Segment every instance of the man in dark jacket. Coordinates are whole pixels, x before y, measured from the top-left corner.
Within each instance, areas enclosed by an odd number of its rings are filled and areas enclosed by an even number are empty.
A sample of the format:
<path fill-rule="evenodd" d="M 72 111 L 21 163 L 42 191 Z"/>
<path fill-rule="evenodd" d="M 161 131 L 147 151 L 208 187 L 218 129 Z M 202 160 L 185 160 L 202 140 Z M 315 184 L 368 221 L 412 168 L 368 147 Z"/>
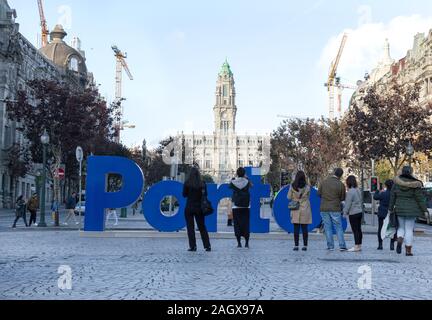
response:
<path fill-rule="evenodd" d="M 378 239 L 379 243 L 378 250 L 383 250 L 383 240 L 381 236 L 383 226 L 388 214 L 391 194 L 392 189 L 394 184 L 393 180 L 388 180 L 385 182 L 386 190 L 382 192 L 378 191 L 374 194 L 374 200 L 380 201 L 378 212 L 379 223 L 378 234 Z M 390 250 L 394 252 L 394 245 L 397 239 L 397 235 L 395 233 L 395 237 L 391 239 Z"/>
<path fill-rule="evenodd" d="M 390 199 L 389 210 L 395 213 L 397 217 L 399 225 L 397 234 L 398 238 L 397 251 L 398 255 L 402 253 L 402 246 L 405 242 L 406 252 L 406 256 L 413 256 L 412 251 L 412 247 L 413 243 L 415 222 L 417 218 L 423 215 L 428 211 L 425 197 L 422 190 L 423 186 L 422 182 L 413 177 L 413 171 L 411 167 L 408 166 L 403 168 L 401 176 L 395 178 L 395 185 L 392 190 Z"/>
<path fill-rule="evenodd" d="M 335 228 L 339 243 L 340 249 L 342 252 L 347 251 L 342 224 L 342 203 L 345 199 L 346 195 L 346 189 L 344 185 L 341 181 L 344 172 L 341 168 L 335 169 L 334 175 L 323 181 L 319 187 L 318 194 L 321 198 L 321 215 L 324 226 L 327 242 L 328 250 L 333 251 L 335 249 L 333 233 L 333 227 Z"/>

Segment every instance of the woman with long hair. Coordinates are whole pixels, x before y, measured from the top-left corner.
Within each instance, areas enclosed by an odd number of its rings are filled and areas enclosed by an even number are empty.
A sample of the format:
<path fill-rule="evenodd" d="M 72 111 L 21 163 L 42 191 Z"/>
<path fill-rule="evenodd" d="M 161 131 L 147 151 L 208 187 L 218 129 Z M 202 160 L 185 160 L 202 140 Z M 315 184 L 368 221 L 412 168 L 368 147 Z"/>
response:
<path fill-rule="evenodd" d="M 195 232 L 195 226 L 194 219 L 196 222 L 200 232 L 204 247 L 207 252 L 211 252 L 211 246 L 207 229 L 205 223 L 205 217 L 201 208 L 202 198 L 207 195 L 207 186 L 203 181 L 200 172 L 198 168 L 194 167 L 191 170 L 188 178 L 184 185 L 183 193 L 183 197 L 187 199 L 187 202 L 185 212 L 185 217 L 187 225 L 187 229 L 189 242 L 189 252 L 196 252 L 197 248 Z"/>
<path fill-rule="evenodd" d="M 351 175 L 346 179 L 346 184 L 348 191 L 346 197 L 344 209 L 344 216 L 348 217 L 354 237 L 355 241 L 355 246 L 351 249 L 347 251 L 351 252 L 361 252 L 362 248 L 363 237 L 362 228 L 363 208 L 361 191 L 358 187 L 358 185 L 356 177 Z"/>
<path fill-rule="evenodd" d="M 301 229 L 303 236 L 303 246 L 302 250 L 307 252 L 308 244 L 308 227 L 312 222 L 312 213 L 310 201 L 310 197 L 311 187 L 307 183 L 306 174 L 302 171 L 298 171 L 289 191 L 288 196 L 292 206 L 291 209 L 291 221 L 294 226 L 294 238 L 295 242 L 294 251 L 299 251 L 300 229 Z"/>

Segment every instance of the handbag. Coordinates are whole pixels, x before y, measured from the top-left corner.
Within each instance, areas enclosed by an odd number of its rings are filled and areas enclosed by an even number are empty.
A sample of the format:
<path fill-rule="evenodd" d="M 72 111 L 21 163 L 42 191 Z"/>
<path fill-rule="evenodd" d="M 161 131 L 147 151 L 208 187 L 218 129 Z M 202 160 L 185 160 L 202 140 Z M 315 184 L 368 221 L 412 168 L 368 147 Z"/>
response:
<path fill-rule="evenodd" d="M 208 216 L 214 213 L 214 210 L 211 203 L 208 199 L 208 198 L 205 186 L 204 188 L 203 186 L 202 191 L 201 208 L 201 212 L 202 212 L 204 216 Z"/>
<path fill-rule="evenodd" d="M 301 206 L 299 201 L 292 200 L 292 202 L 291 200 L 288 206 L 288 210 L 289 209 L 293 211 L 296 211 L 300 209 L 300 205 Z M 303 192 L 301 193 L 299 198 L 301 199 L 303 195 Z"/>

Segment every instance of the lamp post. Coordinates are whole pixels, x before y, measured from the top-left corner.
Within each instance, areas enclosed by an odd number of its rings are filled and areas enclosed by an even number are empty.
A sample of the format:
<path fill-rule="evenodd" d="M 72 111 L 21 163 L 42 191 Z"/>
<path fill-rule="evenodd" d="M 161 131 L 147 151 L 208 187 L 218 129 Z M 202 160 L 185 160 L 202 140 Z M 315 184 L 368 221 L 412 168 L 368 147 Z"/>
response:
<path fill-rule="evenodd" d="M 410 140 L 409 143 L 406 149 L 406 154 L 408 155 L 409 159 L 409 165 L 411 168 L 412 164 L 412 158 L 414 154 L 415 151 L 413 146 Z"/>
<path fill-rule="evenodd" d="M 47 225 L 45 219 L 45 209 L 46 201 L 45 197 L 46 189 L 46 166 L 47 158 L 46 160 L 47 146 L 50 142 L 50 138 L 45 128 L 43 135 L 41 137 L 41 141 L 43 148 L 43 158 L 42 179 L 42 184 L 41 188 L 40 205 L 41 209 L 40 216 L 40 223 L 37 225 L 40 227 L 47 227 Z"/>

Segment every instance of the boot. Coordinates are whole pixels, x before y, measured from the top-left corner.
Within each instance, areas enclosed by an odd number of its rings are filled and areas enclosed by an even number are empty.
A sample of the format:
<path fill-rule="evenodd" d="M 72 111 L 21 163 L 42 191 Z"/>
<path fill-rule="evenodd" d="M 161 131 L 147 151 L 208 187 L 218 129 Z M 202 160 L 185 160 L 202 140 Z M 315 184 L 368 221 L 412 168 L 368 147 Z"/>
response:
<path fill-rule="evenodd" d="M 397 254 L 401 254 L 402 252 L 402 247 L 404 242 L 404 238 L 401 237 L 397 239 L 397 248 L 396 250 Z"/>
<path fill-rule="evenodd" d="M 228 219 L 227 227 L 228 225 L 228 227 L 232 227 L 233 225 L 233 220 L 232 219 Z"/>
<path fill-rule="evenodd" d="M 393 251 L 395 250 L 395 241 L 396 243 L 395 239 L 391 239 L 390 246 L 390 250 Z"/>
<path fill-rule="evenodd" d="M 378 246 L 377 250 L 383 250 L 383 242 L 379 242 L 379 246 Z"/>
<path fill-rule="evenodd" d="M 406 246 L 406 256 L 413 256 L 412 250 L 412 246 Z"/>

